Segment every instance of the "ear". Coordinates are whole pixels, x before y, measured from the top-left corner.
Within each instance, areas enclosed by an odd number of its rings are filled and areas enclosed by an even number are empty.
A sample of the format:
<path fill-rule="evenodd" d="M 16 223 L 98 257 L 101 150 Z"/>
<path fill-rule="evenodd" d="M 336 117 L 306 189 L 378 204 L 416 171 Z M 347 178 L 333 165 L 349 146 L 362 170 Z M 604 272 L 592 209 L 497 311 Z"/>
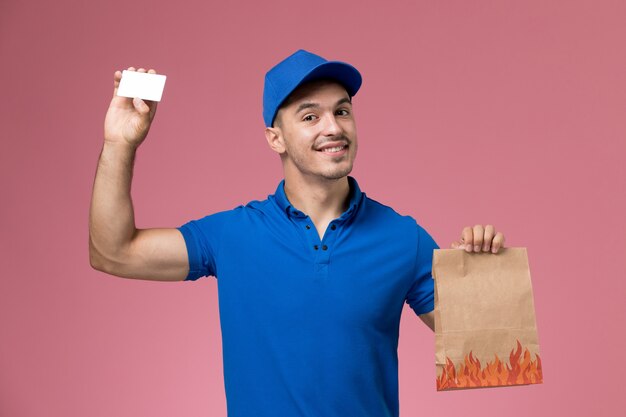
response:
<path fill-rule="evenodd" d="M 271 149 L 277 153 L 281 154 L 285 152 L 285 148 L 281 129 L 277 127 L 266 127 L 265 132 L 266 139 Z"/>

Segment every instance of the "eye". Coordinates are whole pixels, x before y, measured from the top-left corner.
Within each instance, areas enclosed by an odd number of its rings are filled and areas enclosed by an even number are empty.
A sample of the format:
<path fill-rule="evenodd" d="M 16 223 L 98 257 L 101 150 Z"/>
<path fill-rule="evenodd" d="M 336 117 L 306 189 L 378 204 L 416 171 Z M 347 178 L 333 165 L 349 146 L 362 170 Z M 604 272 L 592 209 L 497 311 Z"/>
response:
<path fill-rule="evenodd" d="M 312 114 L 310 114 L 306 116 L 303 119 L 303 121 L 310 121 L 313 119 L 310 119 L 316 116 Z"/>
<path fill-rule="evenodd" d="M 344 113 L 340 115 L 348 115 L 349 113 L 350 112 L 346 109 L 341 109 L 337 111 L 339 112 L 338 113 L 344 112 Z"/>

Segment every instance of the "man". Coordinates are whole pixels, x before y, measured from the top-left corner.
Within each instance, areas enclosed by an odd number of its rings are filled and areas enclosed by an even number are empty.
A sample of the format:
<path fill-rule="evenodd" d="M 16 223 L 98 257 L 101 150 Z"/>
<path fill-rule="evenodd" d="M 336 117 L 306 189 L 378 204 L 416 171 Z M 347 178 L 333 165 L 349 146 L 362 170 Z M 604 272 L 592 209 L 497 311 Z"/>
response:
<path fill-rule="evenodd" d="M 398 214 L 394 210 L 366 196 L 350 175 L 357 152 L 357 136 L 352 100 L 362 84 L 361 75 L 353 66 L 299 50 L 276 65 L 266 74 L 264 92 L 265 135 L 270 148 L 280 155 L 285 176 L 272 196 L 188 222 L 177 229 L 135 229 L 130 190 L 134 152 L 146 137 L 158 103 L 115 96 L 121 73 L 114 74 L 114 96 L 106 116 L 104 144 L 96 176 L 90 215 L 90 257 L 93 268 L 121 277 L 160 280 L 195 280 L 205 275 L 217 277 L 223 349 L 225 387 L 229 416 L 398 416 L 397 346 L 400 316 L 406 302 L 432 330 L 433 326 L 433 284 L 431 274 L 433 249 L 439 248 L 429 234 L 411 217 Z M 505 237 L 491 225 L 464 228 L 461 239 L 450 246 L 470 251 L 497 253 Z"/>

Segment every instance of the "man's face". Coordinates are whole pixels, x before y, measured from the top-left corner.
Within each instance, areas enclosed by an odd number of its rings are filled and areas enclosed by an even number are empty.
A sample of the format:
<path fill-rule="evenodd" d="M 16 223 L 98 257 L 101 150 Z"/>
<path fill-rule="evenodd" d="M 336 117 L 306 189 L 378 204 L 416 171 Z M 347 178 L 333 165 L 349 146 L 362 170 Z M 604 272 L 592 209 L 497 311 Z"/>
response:
<path fill-rule="evenodd" d="M 349 95 L 341 84 L 326 80 L 319 80 L 302 85 L 293 93 L 279 111 L 272 130 L 276 134 L 268 136 L 271 148 L 280 153 L 286 175 L 295 174 L 333 179 L 340 179 L 351 172 L 357 151 L 357 142 L 356 127 Z"/>

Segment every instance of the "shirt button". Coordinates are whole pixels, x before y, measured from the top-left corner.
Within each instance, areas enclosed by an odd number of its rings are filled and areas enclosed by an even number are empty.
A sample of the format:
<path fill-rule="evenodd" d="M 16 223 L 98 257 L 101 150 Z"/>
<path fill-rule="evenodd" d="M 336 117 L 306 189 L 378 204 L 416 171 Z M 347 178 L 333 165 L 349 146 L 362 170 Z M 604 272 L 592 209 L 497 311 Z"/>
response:
<path fill-rule="evenodd" d="M 325 245 L 323 245 L 322 248 L 323 250 L 327 250 L 329 248 Z"/>
<path fill-rule="evenodd" d="M 306 228 L 307 230 L 311 228 L 310 225 L 306 225 Z"/>
<path fill-rule="evenodd" d="M 331 226 L 331 230 L 335 230 L 336 229 L 336 225 L 334 224 L 332 225 Z"/>
<path fill-rule="evenodd" d="M 314 245 L 314 249 L 317 250 L 318 250 L 318 245 Z"/>

